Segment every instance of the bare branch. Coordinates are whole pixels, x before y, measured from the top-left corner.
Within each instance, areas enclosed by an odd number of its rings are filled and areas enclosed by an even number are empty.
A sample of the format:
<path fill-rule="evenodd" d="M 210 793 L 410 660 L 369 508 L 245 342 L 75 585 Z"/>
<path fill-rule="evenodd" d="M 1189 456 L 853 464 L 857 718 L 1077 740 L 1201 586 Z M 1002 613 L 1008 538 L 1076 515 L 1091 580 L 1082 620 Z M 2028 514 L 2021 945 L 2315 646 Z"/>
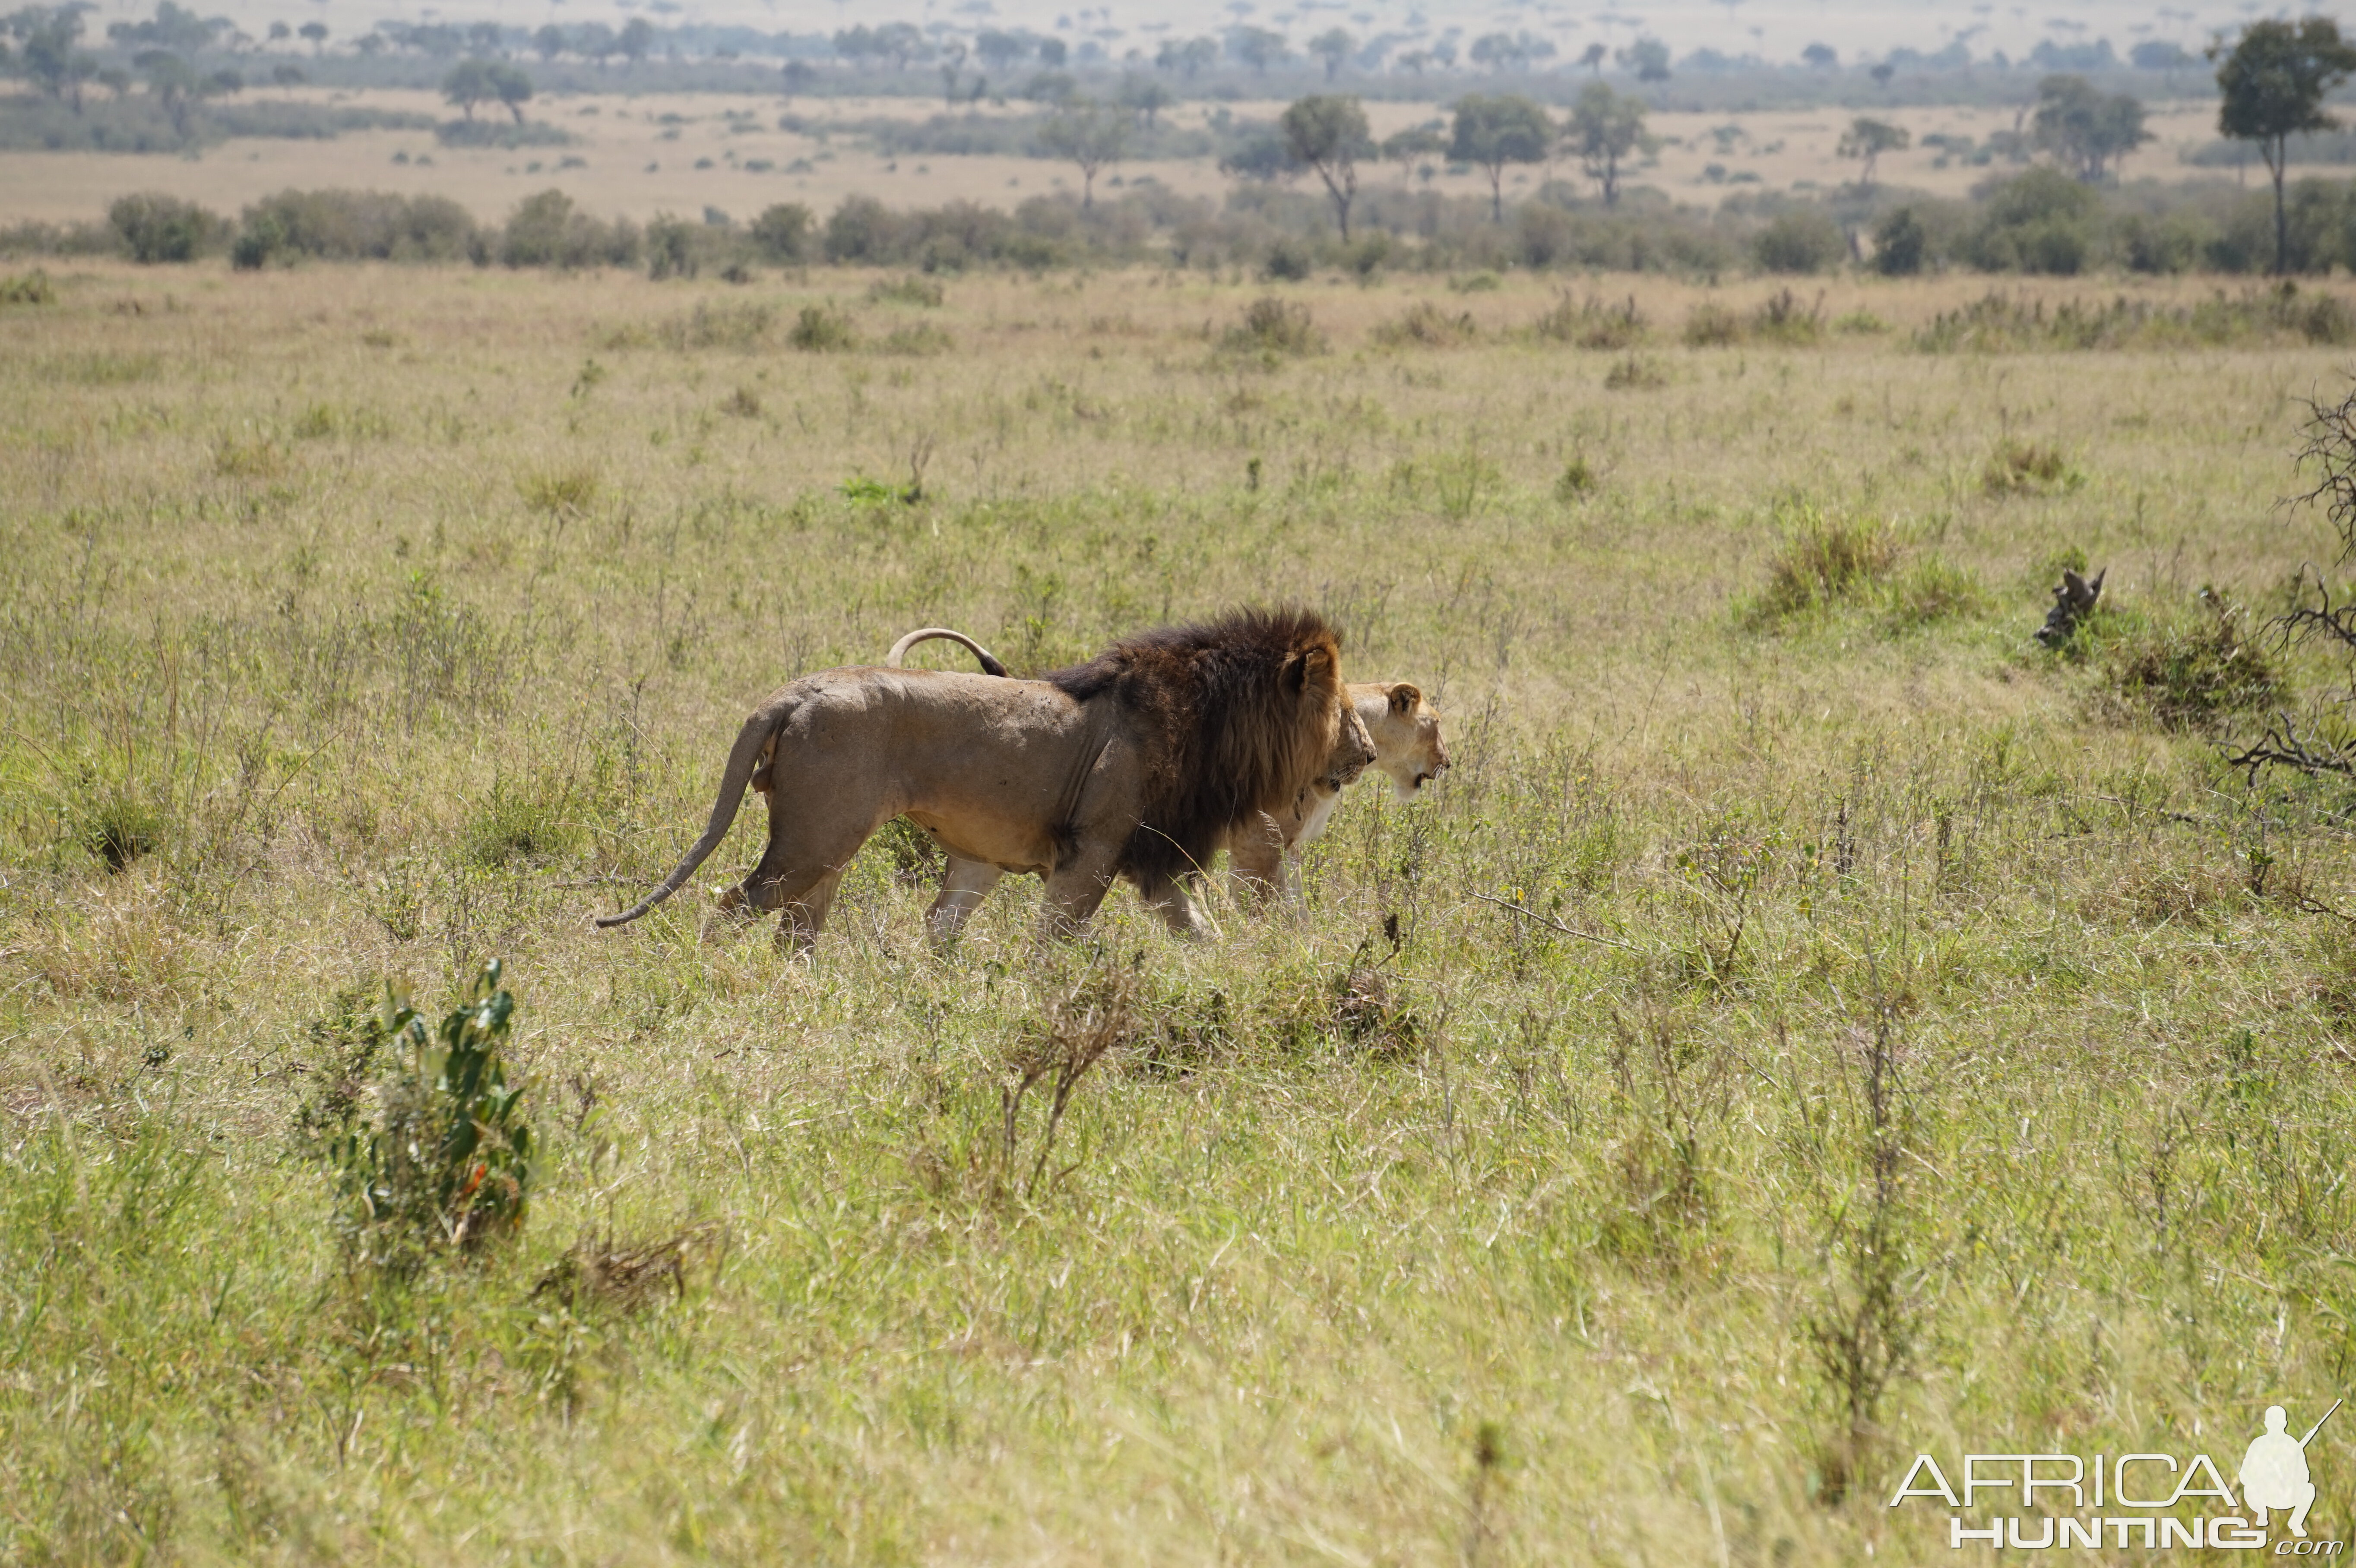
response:
<path fill-rule="evenodd" d="M 1586 941 L 1634 952 L 1641 950 L 1633 944 L 1573 928 L 1508 901 L 1475 891 L 1470 895 L 1477 900 L 1496 905 L 1561 933 Z"/>

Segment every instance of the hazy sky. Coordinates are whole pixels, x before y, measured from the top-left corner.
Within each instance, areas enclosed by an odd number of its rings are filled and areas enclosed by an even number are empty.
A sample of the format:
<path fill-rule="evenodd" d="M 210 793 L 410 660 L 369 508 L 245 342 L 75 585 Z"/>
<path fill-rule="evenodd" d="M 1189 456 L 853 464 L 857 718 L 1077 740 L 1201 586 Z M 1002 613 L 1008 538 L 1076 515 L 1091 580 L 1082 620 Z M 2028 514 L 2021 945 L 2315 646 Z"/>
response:
<path fill-rule="evenodd" d="M 324 19 L 341 39 L 389 20 L 494 20 L 524 27 L 622 17 L 640 10 L 661 22 L 690 20 L 807 32 L 894 19 L 964 27 L 1020 26 L 1076 40 L 1096 37 L 1116 58 L 1132 48 L 1152 48 L 1162 37 L 1213 32 L 1240 19 L 1285 32 L 1298 43 L 1338 24 L 1363 37 L 1461 29 L 1466 37 L 1503 28 L 1547 36 L 1570 56 L 1599 39 L 1618 48 L 1641 33 L 1657 36 L 1679 56 L 1702 47 L 1788 62 L 1808 43 L 1824 41 L 1849 58 L 1904 47 L 1929 52 L 1962 36 L 1976 57 L 2000 49 L 2017 58 L 2045 38 L 2066 42 L 2107 38 L 2120 54 L 2147 37 L 2172 40 L 2190 49 L 2262 12 L 2256 3 L 2158 5 L 2107 0 L 2050 5 L 1960 0 L 1629 0 L 1614 5 L 1479 0 L 1094 0 L 1084 5 L 1048 0 L 194 0 L 204 15 L 226 15 L 258 37 L 271 20 Z M 98 24 L 151 14 L 154 0 L 100 0 Z"/>

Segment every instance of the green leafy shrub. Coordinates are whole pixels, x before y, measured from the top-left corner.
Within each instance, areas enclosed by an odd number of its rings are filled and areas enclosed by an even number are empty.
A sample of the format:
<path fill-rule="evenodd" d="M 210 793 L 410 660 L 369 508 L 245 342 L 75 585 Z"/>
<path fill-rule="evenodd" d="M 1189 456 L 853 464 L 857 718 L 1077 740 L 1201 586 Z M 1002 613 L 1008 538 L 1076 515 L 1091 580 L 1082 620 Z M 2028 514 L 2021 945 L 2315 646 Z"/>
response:
<path fill-rule="evenodd" d="M 1886 215 L 1875 227 L 1872 266 L 1884 276 L 1913 276 L 1922 272 L 1929 258 L 1930 236 L 1913 207 L 1901 207 Z"/>
<path fill-rule="evenodd" d="M 849 350 L 857 345 L 857 329 L 846 312 L 821 304 L 801 306 L 794 325 L 788 333 L 788 340 L 795 348 L 809 352 L 833 352 Z"/>
<path fill-rule="evenodd" d="M 1984 271 L 2072 275 L 2087 270 L 2098 251 L 2102 197 L 2093 187 L 2058 170 L 2040 165 L 1995 188 L 1984 205 L 1977 223 L 1957 247 L 1965 261 Z"/>
<path fill-rule="evenodd" d="M 582 213 L 562 191 L 552 188 L 524 198 L 512 212 L 499 238 L 496 255 L 506 267 L 575 268 L 602 265 L 629 266 L 637 263 L 643 251 L 640 232 L 626 218 L 606 225 Z"/>
<path fill-rule="evenodd" d="M 1819 209 L 1809 208 L 1782 213 L 1752 240 L 1753 257 L 1762 271 L 1779 273 L 1811 274 L 1834 269 L 1847 253 L 1847 239 L 1837 221 Z"/>
<path fill-rule="evenodd" d="M 227 228 L 220 217 L 203 208 L 173 196 L 151 193 L 124 196 L 109 206 L 108 221 L 121 236 L 134 261 L 145 264 L 188 262 L 212 249 Z"/>
<path fill-rule="evenodd" d="M 413 261 L 452 261 L 483 258 L 486 240 L 467 209 L 448 197 L 334 189 L 304 192 L 290 189 L 264 198 L 245 209 L 232 250 L 233 264 L 243 271 L 303 258 Z"/>
<path fill-rule="evenodd" d="M 777 203 L 764 209 L 750 226 L 747 234 L 765 260 L 778 263 L 798 263 L 809 259 L 814 226 L 813 215 L 807 207 L 798 203 Z"/>
<path fill-rule="evenodd" d="M 1264 259 L 1262 268 L 1263 276 L 1269 281 L 1289 282 L 1304 281 L 1313 273 L 1315 263 L 1314 253 L 1305 242 L 1283 236 L 1271 243 Z"/>
<path fill-rule="evenodd" d="M 501 986 L 502 965 L 496 959 L 485 964 L 461 1004 L 430 1031 L 421 1012 L 388 990 L 386 1014 L 377 1026 L 383 1042 L 406 1052 L 406 1060 L 391 1078 L 375 1086 L 373 1117 L 358 1116 L 329 1145 L 345 1239 L 357 1254 L 380 1266 L 412 1269 L 437 1250 L 476 1251 L 519 1231 L 526 1218 L 532 1178 L 533 1132 L 521 1112 L 527 1085 L 509 1085 L 503 1053 L 511 1028 L 514 999 Z"/>

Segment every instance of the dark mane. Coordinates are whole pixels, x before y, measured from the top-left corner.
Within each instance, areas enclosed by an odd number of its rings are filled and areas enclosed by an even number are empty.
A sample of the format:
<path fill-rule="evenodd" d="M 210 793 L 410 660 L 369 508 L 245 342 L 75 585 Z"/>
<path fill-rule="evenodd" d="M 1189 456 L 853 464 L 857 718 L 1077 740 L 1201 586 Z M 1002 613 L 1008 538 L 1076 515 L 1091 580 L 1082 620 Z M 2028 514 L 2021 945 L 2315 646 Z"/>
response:
<path fill-rule="evenodd" d="M 1220 838 L 1258 812 L 1283 810 L 1317 776 L 1333 747 L 1342 691 L 1338 634 L 1314 612 L 1299 608 L 1237 610 L 1210 621 L 1157 630 L 1119 641 L 1088 662 L 1042 677 L 1081 703 L 1114 702 L 1143 745 L 1149 769 L 1141 822 L 1125 848 L 1118 871 L 1141 880 L 1183 878 L 1206 866 Z"/>

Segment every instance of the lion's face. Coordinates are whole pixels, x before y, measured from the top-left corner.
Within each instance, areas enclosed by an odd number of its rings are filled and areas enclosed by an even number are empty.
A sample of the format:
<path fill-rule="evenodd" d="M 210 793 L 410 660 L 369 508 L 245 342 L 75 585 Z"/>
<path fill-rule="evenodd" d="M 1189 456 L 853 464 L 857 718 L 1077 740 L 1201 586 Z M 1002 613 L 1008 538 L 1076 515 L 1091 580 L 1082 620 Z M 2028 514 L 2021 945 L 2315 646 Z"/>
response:
<path fill-rule="evenodd" d="M 1408 682 L 1355 684 L 1350 688 L 1354 707 L 1371 736 L 1375 752 L 1374 766 L 1389 778 L 1400 801 L 1411 800 L 1426 782 L 1436 778 L 1450 765 L 1441 734 L 1441 716 L 1426 703 L 1419 689 Z"/>
<path fill-rule="evenodd" d="M 1352 784 L 1369 764 L 1377 762 L 1379 748 L 1354 701 L 1340 704 L 1337 741 L 1321 781 L 1327 789 L 1337 791 Z"/>

